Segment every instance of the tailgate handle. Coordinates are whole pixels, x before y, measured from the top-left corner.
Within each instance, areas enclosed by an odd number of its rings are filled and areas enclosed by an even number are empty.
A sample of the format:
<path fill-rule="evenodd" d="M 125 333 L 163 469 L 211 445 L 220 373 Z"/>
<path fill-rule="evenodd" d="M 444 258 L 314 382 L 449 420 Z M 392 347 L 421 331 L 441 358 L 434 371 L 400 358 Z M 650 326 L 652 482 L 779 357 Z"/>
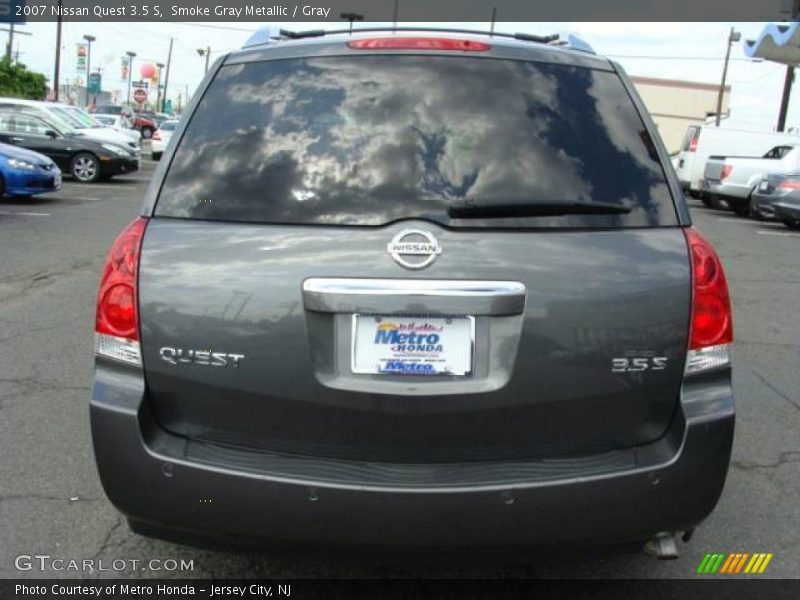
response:
<path fill-rule="evenodd" d="M 520 314 L 524 311 L 526 288 L 523 283 L 515 281 L 449 280 L 417 279 L 317 278 L 308 278 L 303 283 L 303 302 L 306 310 L 319 312 L 344 313 L 483 315 L 493 315 L 498 316 Z"/>

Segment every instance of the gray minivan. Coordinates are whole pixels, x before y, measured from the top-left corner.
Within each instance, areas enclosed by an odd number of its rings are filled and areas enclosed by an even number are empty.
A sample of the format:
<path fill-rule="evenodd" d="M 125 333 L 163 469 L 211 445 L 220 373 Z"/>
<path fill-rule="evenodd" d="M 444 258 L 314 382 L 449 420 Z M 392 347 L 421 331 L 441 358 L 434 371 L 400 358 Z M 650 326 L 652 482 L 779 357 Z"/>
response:
<path fill-rule="evenodd" d="M 258 540 L 428 547 L 533 545 L 576 542 L 647 541 L 662 556 L 675 555 L 675 536 L 689 534 L 713 510 L 723 488 L 735 429 L 730 360 L 733 321 L 724 273 L 713 247 L 695 230 L 665 149 L 641 100 L 619 65 L 584 50 L 560 47 L 549 38 L 401 30 L 343 35 L 315 31 L 229 53 L 210 69 L 155 173 L 140 214 L 121 234 L 110 251 L 98 294 L 91 420 L 97 466 L 107 495 L 139 533 L 179 539 Z"/>

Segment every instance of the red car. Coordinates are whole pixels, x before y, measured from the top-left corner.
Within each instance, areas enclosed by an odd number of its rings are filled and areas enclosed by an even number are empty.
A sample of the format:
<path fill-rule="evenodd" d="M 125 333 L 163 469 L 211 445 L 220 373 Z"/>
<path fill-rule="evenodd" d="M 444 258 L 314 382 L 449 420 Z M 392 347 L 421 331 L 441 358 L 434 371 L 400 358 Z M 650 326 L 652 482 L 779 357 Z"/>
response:
<path fill-rule="evenodd" d="M 142 138 L 146 139 L 150 139 L 157 128 L 157 123 L 151 119 L 138 114 L 134 113 L 133 118 L 133 125 L 136 130 L 140 131 Z"/>
<path fill-rule="evenodd" d="M 128 107 L 124 107 L 119 105 L 98 105 L 94 112 L 102 114 L 124 115 L 133 121 L 133 127 L 141 133 L 142 138 L 146 139 L 150 139 L 157 128 L 157 123 L 153 120 L 131 111 Z"/>

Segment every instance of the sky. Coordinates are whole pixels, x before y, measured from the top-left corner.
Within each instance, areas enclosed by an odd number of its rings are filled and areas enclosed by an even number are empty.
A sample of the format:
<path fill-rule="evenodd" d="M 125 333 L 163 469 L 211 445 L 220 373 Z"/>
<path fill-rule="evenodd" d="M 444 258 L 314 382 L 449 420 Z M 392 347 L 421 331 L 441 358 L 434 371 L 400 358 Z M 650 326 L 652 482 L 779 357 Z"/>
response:
<path fill-rule="evenodd" d="M 133 67 L 134 80 L 142 64 L 167 63 L 170 38 L 174 39 L 168 97 L 177 103 L 177 95 L 192 94 L 203 75 L 205 59 L 197 54 L 197 48 L 210 47 L 212 60 L 242 46 L 253 30 L 265 25 L 295 29 L 334 28 L 334 23 L 134 23 L 112 22 L 86 23 L 65 21 L 62 30 L 61 80 L 75 79 L 76 45 L 86 35 L 96 36 L 92 46 L 92 71 L 100 68 L 103 75 L 103 90 L 126 90 L 126 83 L 121 80 L 120 58 L 127 51 L 137 52 Z M 677 79 L 718 84 L 721 78 L 728 34 L 732 26 L 741 31 L 743 40 L 756 38 L 766 24 L 761 23 L 636 23 L 590 22 L 586 23 L 497 23 L 496 31 L 544 34 L 567 30 L 576 32 L 586 39 L 598 53 L 613 58 L 631 75 Z M 766 61 L 758 62 L 746 58 L 740 41 L 733 46 L 727 80 L 732 88 L 730 101 L 731 115 L 726 125 L 755 130 L 773 130 L 777 120 L 785 72 L 785 66 Z M 52 79 L 54 68 L 56 23 L 29 23 L 16 28 L 33 35 L 15 35 L 14 46 L 22 63 Z M 800 127 L 800 85 L 798 85 L 787 117 L 787 127 Z M 420 24 L 488 30 L 489 23 L 427 23 Z"/>

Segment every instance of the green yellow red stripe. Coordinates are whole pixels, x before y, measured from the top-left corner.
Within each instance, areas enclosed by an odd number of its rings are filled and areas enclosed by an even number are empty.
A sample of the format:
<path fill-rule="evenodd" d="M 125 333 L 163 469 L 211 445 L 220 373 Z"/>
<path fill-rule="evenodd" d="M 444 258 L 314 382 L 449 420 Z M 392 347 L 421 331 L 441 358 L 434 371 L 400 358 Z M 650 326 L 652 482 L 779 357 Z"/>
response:
<path fill-rule="evenodd" d="M 737 552 L 735 553 L 706 553 L 699 565 L 696 572 L 702 574 L 737 574 L 741 573 L 748 574 L 759 574 L 764 572 L 773 557 L 773 553 L 759 553 Z"/>

